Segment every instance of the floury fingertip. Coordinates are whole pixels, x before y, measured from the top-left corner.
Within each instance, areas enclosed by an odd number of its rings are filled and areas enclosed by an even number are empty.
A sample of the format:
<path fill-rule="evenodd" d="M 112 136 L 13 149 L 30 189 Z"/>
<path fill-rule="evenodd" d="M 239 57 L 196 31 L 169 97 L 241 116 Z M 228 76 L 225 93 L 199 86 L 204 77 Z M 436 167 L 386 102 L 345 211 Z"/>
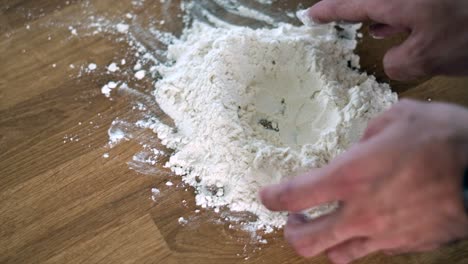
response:
<path fill-rule="evenodd" d="M 305 25 L 310 27 L 319 26 L 321 24 L 313 20 L 312 16 L 310 16 L 309 11 L 311 9 L 303 9 L 305 10 L 300 10 L 296 12 L 296 15 L 299 20 Z"/>

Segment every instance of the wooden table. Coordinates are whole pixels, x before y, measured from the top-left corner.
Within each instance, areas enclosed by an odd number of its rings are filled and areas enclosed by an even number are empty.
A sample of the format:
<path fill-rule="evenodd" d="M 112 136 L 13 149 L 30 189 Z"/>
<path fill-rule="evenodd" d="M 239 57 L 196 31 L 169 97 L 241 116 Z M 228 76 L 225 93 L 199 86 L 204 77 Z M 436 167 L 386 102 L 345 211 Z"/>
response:
<path fill-rule="evenodd" d="M 142 147 L 135 141 L 125 142 L 112 149 L 107 148 L 107 130 L 114 118 L 132 115 L 132 100 L 123 96 L 117 97 L 112 101 L 102 95 L 99 88 L 121 73 L 106 73 L 103 67 L 113 61 L 126 58 L 129 73 L 134 62 L 125 43 L 116 41 L 111 34 L 84 35 L 83 21 L 92 14 L 122 18 L 128 11 L 139 16 L 144 21 L 162 17 L 170 19 L 166 14 L 175 14 L 176 10 L 164 11 L 159 0 L 140 1 L 142 5 L 132 5 L 131 0 L 121 1 L 103 0 L 99 1 L 19 0 L 0 0 L 0 263 L 279 263 L 329 263 L 324 256 L 308 260 L 297 257 L 281 238 L 281 231 L 267 236 L 268 244 L 253 244 L 249 234 L 230 227 L 212 212 L 204 210 L 196 214 L 192 189 L 181 187 L 180 180 L 162 168 L 153 175 L 144 175 L 129 169 L 127 163 Z M 422 82 L 391 84 L 404 97 L 439 100 L 468 105 L 468 80 L 439 77 Z M 358 263 L 402 264 L 407 263 L 468 263 L 468 243 L 462 243 L 433 253 L 392 257 L 377 255 L 371 256 Z M 358 50 L 365 70 L 376 73 L 385 82 L 380 63 L 384 49 L 396 41 L 377 41 L 365 37 Z M 148 92 L 153 87 L 149 79 L 133 84 Z M 161 194 L 154 203 L 151 199 L 151 187 L 161 188 Z M 95 62 L 99 68 L 89 74 L 79 69 Z M 177 219 L 182 216 L 189 220 L 190 225 L 180 225 Z M 169 179 L 180 187 L 167 187 L 164 183 Z M 110 159 L 103 158 L 103 153 L 109 153 Z M 181 24 L 173 23 L 176 31 Z M 293 7 L 298 1 L 288 1 Z M 77 36 L 73 35 L 73 29 L 77 30 Z"/>

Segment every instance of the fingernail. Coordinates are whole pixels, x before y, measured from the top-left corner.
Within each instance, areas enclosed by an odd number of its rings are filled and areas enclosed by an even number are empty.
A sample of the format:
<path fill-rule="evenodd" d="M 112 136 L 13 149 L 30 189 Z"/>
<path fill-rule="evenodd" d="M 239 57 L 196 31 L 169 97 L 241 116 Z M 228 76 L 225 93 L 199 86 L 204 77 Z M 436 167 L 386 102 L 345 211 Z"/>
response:
<path fill-rule="evenodd" d="M 308 219 L 304 214 L 296 213 L 290 213 L 288 217 L 288 224 L 294 225 L 294 226 L 298 225 L 302 225 L 303 224 L 308 223 Z"/>
<path fill-rule="evenodd" d="M 300 10 L 296 12 L 296 15 L 299 20 L 305 25 L 311 27 L 317 26 L 321 24 L 321 23 L 313 18 L 310 14 L 310 9 L 306 9 L 304 10 Z"/>
<path fill-rule="evenodd" d="M 370 34 L 373 39 L 380 40 L 385 39 L 385 37 L 376 35 L 371 32 L 370 33 Z"/>
<path fill-rule="evenodd" d="M 375 23 L 370 25 L 369 26 L 369 34 L 370 34 L 372 38 L 380 40 L 386 38 L 383 36 L 378 34 L 377 32 L 383 28 L 387 27 L 386 26 L 386 25 L 379 23 Z"/>

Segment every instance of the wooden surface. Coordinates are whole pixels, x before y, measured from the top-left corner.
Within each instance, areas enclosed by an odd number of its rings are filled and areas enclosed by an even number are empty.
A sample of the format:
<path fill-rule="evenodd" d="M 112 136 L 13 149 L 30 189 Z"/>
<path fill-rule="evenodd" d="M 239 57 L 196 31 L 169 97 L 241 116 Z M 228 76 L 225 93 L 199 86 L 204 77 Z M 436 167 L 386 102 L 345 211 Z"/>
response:
<path fill-rule="evenodd" d="M 180 180 L 162 168 L 152 175 L 144 175 L 129 169 L 127 163 L 141 148 L 137 141 L 126 142 L 112 149 L 107 148 L 107 129 L 116 117 L 132 116 L 132 100 L 122 95 L 111 101 L 101 94 L 100 88 L 117 75 L 103 71 L 104 65 L 127 56 L 129 72 L 134 59 L 126 52 L 128 46 L 106 33 L 84 36 L 81 22 L 89 15 L 103 14 L 110 17 L 131 12 L 147 20 L 155 19 L 164 15 L 159 1 L 144 1 L 142 6 L 133 6 L 130 1 L 93 1 L 23 0 L 0 0 L 0 263 L 318 263 L 329 263 L 324 256 L 307 261 L 295 255 L 282 240 L 280 232 L 265 236 L 269 244 L 254 244 L 248 233 L 234 229 L 212 212 L 203 210 L 196 214 L 192 189 L 181 186 Z M 468 105 L 468 80 L 439 77 L 427 81 L 414 83 L 391 83 L 403 97 L 438 100 Z M 390 257 L 377 254 L 358 263 L 399 264 L 468 263 L 468 243 L 462 243 L 432 253 Z M 380 63 L 383 50 L 392 43 L 365 38 L 359 49 L 365 70 L 375 72 L 384 81 Z M 95 72 L 79 74 L 79 66 L 85 66 L 94 61 L 100 67 Z M 150 199 L 152 186 L 160 188 L 162 193 L 155 202 Z M 152 85 L 149 80 L 134 83 L 143 90 L 149 91 Z M 78 36 L 71 35 L 67 25 L 76 25 Z M 177 219 L 182 216 L 189 219 L 189 225 L 180 225 Z M 167 187 L 164 183 L 170 178 L 178 187 Z M 111 158 L 103 159 L 103 153 L 109 152 Z M 76 65 L 75 69 L 69 68 L 70 63 Z"/>

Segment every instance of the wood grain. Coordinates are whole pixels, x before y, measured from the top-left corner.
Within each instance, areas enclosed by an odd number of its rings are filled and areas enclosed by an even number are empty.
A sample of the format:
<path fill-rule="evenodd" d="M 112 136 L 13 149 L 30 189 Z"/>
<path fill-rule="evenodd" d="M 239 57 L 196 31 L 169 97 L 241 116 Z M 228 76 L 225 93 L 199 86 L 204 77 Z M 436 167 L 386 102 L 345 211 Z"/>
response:
<path fill-rule="evenodd" d="M 87 30 L 79 23 L 91 15 L 101 15 L 110 18 L 122 18 L 128 11 L 137 14 L 144 33 L 144 25 L 157 18 L 172 19 L 163 9 L 159 1 L 146 0 L 142 6 L 132 5 L 131 1 L 118 1 L 0 0 L 0 263 L 295 263 L 329 263 L 324 256 L 308 260 L 299 257 L 284 243 L 280 231 L 266 236 L 268 244 L 254 244 L 249 233 L 231 227 L 216 214 L 205 210 L 195 214 L 193 189 L 182 186 L 180 180 L 161 167 L 154 175 L 144 175 L 129 169 L 127 163 L 142 147 L 135 141 L 126 142 L 112 149 L 107 148 L 107 131 L 113 119 L 132 115 L 132 99 L 121 95 L 111 102 L 100 93 L 100 87 L 114 78 L 127 78 L 143 91 L 148 91 L 153 87 L 150 81 L 136 82 L 127 77 L 105 72 L 103 66 L 117 59 L 127 58 L 130 73 L 135 59 L 127 53 L 129 46 L 107 33 L 92 35 L 81 34 Z M 391 83 L 403 97 L 446 101 L 468 106 L 468 79 L 437 77 L 430 80 L 411 83 Z M 404 264 L 468 263 L 468 243 L 461 243 L 432 253 L 392 257 L 378 255 L 370 256 L 358 263 Z M 380 63 L 385 49 L 399 41 L 398 39 L 383 42 L 364 37 L 358 50 L 365 70 L 376 73 L 380 80 L 386 81 Z M 92 61 L 101 67 L 93 73 L 80 73 L 80 65 L 85 67 Z M 278 6 L 284 5 L 295 6 L 299 2 L 309 5 L 314 1 L 279 1 Z M 151 188 L 157 186 L 162 192 L 155 203 L 151 199 Z M 165 26 L 166 30 L 179 31 L 182 24 L 175 22 Z M 80 35 L 72 36 L 67 26 L 75 25 Z M 182 216 L 189 220 L 190 225 L 180 225 L 177 220 Z M 170 188 L 164 185 L 168 178 L 178 186 Z M 159 44 L 148 38 L 148 45 L 153 47 Z M 105 160 L 101 155 L 108 152 L 111 158 Z M 178 11 L 170 8 L 169 13 L 174 16 Z M 75 69 L 69 68 L 70 64 L 77 65 Z"/>

